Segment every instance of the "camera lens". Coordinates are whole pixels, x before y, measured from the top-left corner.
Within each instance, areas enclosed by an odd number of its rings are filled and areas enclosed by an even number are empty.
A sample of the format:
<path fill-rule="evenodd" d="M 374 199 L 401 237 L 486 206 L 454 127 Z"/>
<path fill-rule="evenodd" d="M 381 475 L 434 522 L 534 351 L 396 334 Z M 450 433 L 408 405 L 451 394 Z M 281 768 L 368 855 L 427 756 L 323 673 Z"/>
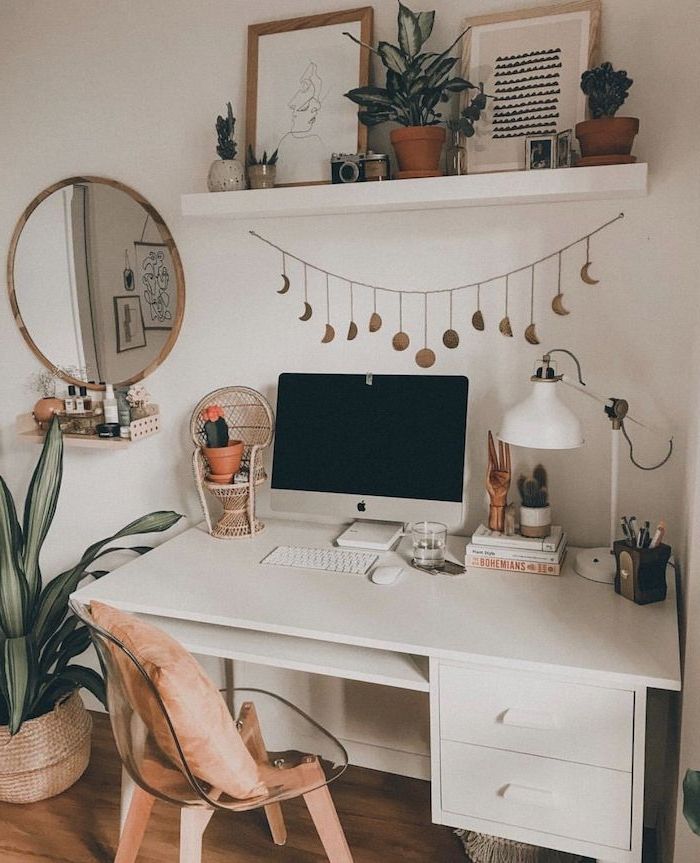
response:
<path fill-rule="evenodd" d="M 347 161 L 340 166 L 338 174 L 342 183 L 357 182 L 360 173 L 358 163 Z"/>

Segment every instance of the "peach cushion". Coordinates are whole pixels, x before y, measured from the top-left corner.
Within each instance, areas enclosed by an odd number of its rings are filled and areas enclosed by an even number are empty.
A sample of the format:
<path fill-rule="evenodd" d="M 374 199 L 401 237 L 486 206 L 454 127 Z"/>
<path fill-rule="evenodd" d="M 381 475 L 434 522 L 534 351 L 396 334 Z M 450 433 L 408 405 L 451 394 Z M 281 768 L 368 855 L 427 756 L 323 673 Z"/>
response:
<path fill-rule="evenodd" d="M 113 635 L 133 653 L 156 688 L 165 707 L 189 767 L 195 776 L 235 798 L 245 799 L 266 793 L 256 764 L 246 747 L 221 695 L 193 657 L 173 638 L 159 629 L 130 614 L 93 600 L 90 605 L 91 615 L 96 624 Z M 153 735 L 160 749 L 179 768 L 181 763 L 172 736 L 163 715 L 136 666 L 114 646 L 113 654 L 118 663 L 131 704 Z"/>

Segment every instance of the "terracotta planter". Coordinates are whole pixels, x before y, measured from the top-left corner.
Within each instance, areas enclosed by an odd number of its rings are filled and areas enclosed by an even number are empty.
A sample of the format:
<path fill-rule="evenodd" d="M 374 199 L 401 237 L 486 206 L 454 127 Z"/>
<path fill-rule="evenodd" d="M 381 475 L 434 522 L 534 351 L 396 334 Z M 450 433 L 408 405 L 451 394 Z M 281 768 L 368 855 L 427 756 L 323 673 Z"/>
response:
<path fill-rule="evenodd" d="M 398 178 L 427 177 L 442 176 L 439 166 L 442 149 L 446 135 L 444 127 L 440 126 L 416 126 L 414 127 L 402 127 L 391 131 L 390 137 L 399 165 Z"/>
<path fill-rule="evenodd" d="M 63 411 L 64 405 L 62 400 L 54 397 L 46 397 L 38 400 L 34 406 L 33 411 L 33 416 L 36 422 L 42 425 L 49 422 L 55 413 Z"/>
<path fill-rule="evenodd" d="M 520 506 L 520 532 L 522 536 L 540 538 L 548 536 L 551 531 L 551 509 L 549 505 L 544 507 L 532 507 Z"/>
<path fill-rule="evenodd" d="M 622 164 L 636 161 L 636 157 L 630 155 L 635 137 L 639 129 L 639 119 L 631 117 L 604 117 L 581 122 L 576 125 L 575 132 L 581 146 L 582 158 L 578 163 L 579 166 L 602 164 Z"/>
<path fill-rule="evenodd" d="M 239 469 L 243 453 L 244 445 L 241 440 L 230 441 L 226 447 L 203 447 L 202 449 L 210 468 L 209 480 L 219 484 L 226 484 L 230 483 L 234 475 Z"/>
<path fill-rule="evenodd" d="M 0 801 L 14 803 L 29 803 L 48 798 L 63 792 L 79 779 L 89 763 L 92 721 L 82 702 L 79 694 L 76 690 L 50 712 L 39 717 L 25 722 L 18 733 L 11 738 L 7 727 L 0 727 Z"/>

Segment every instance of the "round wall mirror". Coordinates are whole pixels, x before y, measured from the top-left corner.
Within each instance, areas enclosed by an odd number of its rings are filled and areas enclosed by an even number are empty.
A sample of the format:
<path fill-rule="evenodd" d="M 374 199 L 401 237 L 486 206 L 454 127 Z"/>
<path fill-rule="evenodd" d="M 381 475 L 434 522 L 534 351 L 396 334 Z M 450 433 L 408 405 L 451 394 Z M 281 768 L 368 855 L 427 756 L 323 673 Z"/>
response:
<path fill-rule="evenodd" d="M 96 177 L 72 177 L 47 188 L 32 201 L 21 216 L 11 241 L 8 259 L 8 286 L 13 314 L 23 336 L 36 356 L 65 381 L 98 387 L 98 381 L 127 385 L 144 378 L 164 361 L 178 337 L 184 311 L 185 293 L 184 277 L 179 253 L 167 226 L 155 208 L 138 193 L 117 181 Z"/>

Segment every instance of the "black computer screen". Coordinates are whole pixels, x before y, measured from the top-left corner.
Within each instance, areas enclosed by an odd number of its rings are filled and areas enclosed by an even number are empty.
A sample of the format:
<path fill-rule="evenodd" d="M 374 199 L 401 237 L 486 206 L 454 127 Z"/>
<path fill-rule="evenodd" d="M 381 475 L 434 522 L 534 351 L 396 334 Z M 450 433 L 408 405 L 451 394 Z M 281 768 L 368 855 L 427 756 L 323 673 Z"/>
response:
<path fill-rule="evenodd" d="M 463 376 L 387 375 L 355 375 L 286 373 L 279 376 L 272 484 L 275 489 L 295 490 L 461 502 L 463 495 L 468 379 Z"/>

